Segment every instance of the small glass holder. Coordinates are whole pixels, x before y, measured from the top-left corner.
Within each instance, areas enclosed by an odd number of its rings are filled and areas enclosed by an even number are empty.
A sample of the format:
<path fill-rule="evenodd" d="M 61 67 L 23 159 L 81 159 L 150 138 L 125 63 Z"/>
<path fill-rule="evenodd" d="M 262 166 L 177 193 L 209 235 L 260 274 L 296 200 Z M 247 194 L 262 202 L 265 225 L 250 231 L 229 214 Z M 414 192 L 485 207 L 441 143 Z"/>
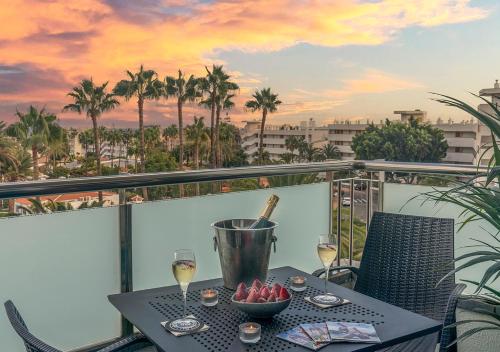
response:
<path fill-rule="evenodd" d="M 242 342 L 246 344 L 254 344 L 261 340 L 261 328 L 260 324 L 252 322 L 247 322 L 249 323 L 244 323 L 239 325 L 239 337 Z"/>
<path fill-rule="evenodd" d="M 305 277 L 301 276 L 292 276 L 294 277 L 290 277 L 289 280 L 290 284 L 289 285 L 290 289 L 296 292 L 301 292 L 307 289 L 307 280 Z"/>
<path fill-rule="evenodd" d="M 203 306 L 209 307 L 214 306 L 218 304 L 218 291 L 214 289 L 205 289 L 200 291 L 200 299 Z"/>

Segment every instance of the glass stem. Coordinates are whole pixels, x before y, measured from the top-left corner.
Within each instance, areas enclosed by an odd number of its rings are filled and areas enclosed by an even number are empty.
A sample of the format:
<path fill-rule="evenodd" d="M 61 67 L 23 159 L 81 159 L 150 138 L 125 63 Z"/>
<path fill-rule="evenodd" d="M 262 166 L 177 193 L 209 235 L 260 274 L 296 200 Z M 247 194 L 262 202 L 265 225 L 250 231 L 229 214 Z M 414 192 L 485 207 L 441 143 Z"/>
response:
<path fill-rule="evenodd" d="M 329 275 L 329 267 L 325 267 L 325 294 L 329 292 L 327 290 L 327 286 Z"/>
<path fill-rule="evenodd" d="M 183 312 L 183 317 L 186 317 L 187 315 L 187 288 L 182 290 L 183 298 L 184 307 Z"/>

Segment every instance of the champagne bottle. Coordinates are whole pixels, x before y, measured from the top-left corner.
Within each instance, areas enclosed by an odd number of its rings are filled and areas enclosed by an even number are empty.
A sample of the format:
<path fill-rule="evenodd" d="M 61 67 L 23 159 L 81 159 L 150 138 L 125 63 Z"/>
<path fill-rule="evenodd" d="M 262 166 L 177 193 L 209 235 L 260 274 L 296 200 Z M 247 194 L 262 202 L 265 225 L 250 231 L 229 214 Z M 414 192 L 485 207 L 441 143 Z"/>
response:
<path fill-rule="evenodd" d="M 249 229 L 257 229 L 265 227 L 267 223 L 279 200 L 279 197 L 276 195 L 272 195 L 268 200 L 265 207 L 261 213 L 258 219 L 247 228 Z"/>

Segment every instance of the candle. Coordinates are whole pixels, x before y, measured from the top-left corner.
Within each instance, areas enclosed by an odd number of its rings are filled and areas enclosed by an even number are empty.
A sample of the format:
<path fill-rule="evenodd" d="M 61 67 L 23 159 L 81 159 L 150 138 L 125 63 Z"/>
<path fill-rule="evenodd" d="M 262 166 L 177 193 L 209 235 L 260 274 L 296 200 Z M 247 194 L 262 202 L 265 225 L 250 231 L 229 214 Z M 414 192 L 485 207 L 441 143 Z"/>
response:
<path fill-rule="evenodd" d="M 294 291 L 299 292 L 303 291 L 307 289 L 306 282 L 306 278 L 302 276 L 294 276 L 289 278 L 290 284 L 290 288 Z"/>
<path fill-rule="evenodd" d="M 208 307 L 217 305 L 218 301 L 218 291 L 214 289 L 205 289 L 201 291 L 201 302 L 203 305 Z"/>
<path fill-rule="evenodd" d="M 260 340 L 261 336 L 261 326 L 257 323 L 250 322 L 248 323 L 244 323 L 239 326 L 239 334 L 240 340 L 244 343 L 248 344 L 252 344 L 256 343 Z"/>

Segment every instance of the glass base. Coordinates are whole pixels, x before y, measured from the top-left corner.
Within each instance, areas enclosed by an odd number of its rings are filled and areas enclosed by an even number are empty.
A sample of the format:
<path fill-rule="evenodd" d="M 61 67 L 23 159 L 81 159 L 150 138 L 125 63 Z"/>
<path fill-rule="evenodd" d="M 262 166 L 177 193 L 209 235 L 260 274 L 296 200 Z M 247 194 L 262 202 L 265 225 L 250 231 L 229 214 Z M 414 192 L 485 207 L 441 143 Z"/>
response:
<path fill-rule="evenodd" d="M 218 300 L 211 302 L 204 301 L 203 300 L 202 305 L 208 307 L 216 306 L 218 304 Z"/>
<path fill-rule="evenodd" d="M 299 292 L 305 291 L 307 288 L 307 286 L 304 286 L 298 287 L 290 285 L 290 288 L 292 291 Z"/>
<path fill-rule="evenodd" d="M 329 305 L 333 305 L 337 304 L 341 302 L 341 299 L 333 294 L 326 293 L 324 294 L 317 295 L 311 298 L 312 301 L 319 304 Z"/>
<path fill-rule="evenodd" d="M 261 337 L 259 335 L 257 338 L 251 339 L 245 339 L 241 337 L 240 338 L 241 341 L 246 344 L 255 344 L 260 341 Z"/>

